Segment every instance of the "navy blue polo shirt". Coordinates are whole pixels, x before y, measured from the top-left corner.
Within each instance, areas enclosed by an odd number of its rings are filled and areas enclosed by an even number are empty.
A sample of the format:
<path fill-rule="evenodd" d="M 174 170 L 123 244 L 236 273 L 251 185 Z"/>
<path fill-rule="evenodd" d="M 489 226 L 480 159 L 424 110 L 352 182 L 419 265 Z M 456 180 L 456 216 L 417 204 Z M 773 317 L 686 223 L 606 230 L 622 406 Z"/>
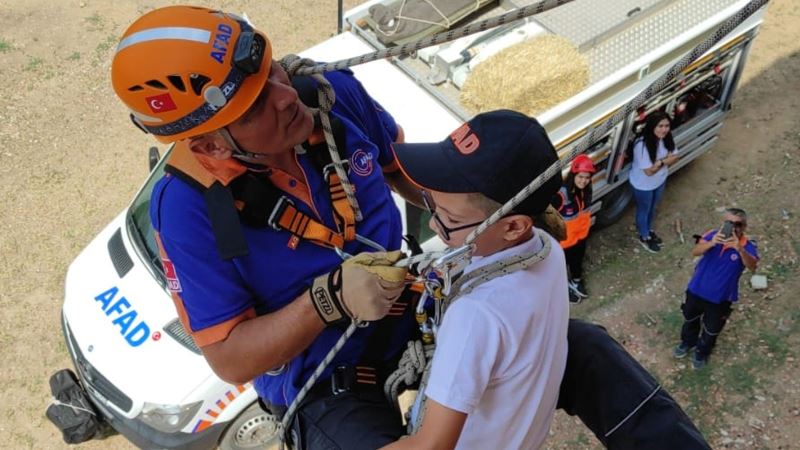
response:
<path fill-rule="evenodd" d="M 171 289 L 176 296 L 176 306 L 187 328 L 200 347 L 224 340 L 235 325 L 256 315 L 276 311 L 292 301 L 308 289 L 313 279 L 334 269 L 343 260 L 332 250 L 304 240 L 292 243 L 290 232 L 243 226 L 249 254 L 224 261 L 219 256 L 202 193 L 179 178 L 167 175 L 157 183 L 152 194 L 150 214 L 153 226 L 159 233 L 166 256 Z M 395 164 L 390 146 L 399 131 L 394 119 L 371 98 L 351 73 L 342 71 L 325 74 L 336 92 L 336 101 L 331 113 L 341 119 L 346 129 L 346 156 L 350 162 L 348 176 L 354 187 L 364 220 L 356 224 L 357 233 L 378 243 L 390 251 L 400 247 L 402 230 L 401 219 L 381 170 Z M 261 375 L 253 381 L 258 395 L 275 405 L 289 405 L 302 385 L 342 334 L 343 328 L 326 328 L 313 342 L 306 351 L 291 361 L 281 375 Z M 301 154 L 295 157 L 307 180 L 297 180 L 281 171 L 269 177 L 295 204 L 298 210 L 336 230 L 328 185 L 307 155 Z M 356 363 L 374 326 L 358 330 L 339 353 L 331 366 Z M 374 250 L 356 241 L 346 242 L 344 250 L 351 254 Z M 405 345 L 405 337 L 398 337 L 396 346 Z"/>
<path fill-rule="evenodd" d="M 686 289 L 693 294 L 709 302 L 717 304 L 724 302 L 736 302 L 738 298 L 738 291 L 739 279 L 745 268 L 738 251 L 731 247 L 725 247 L 721 244 L 717 244 L 703 254 L 696 266 L 695 271 Z M 757 259 L 759 258 L 757 248 L 753 242 L 743 238 L 741 243 L 745 251 Z M 711 230 L 702 237 L 706 241 L 711 241 L 718 230 Z"/>

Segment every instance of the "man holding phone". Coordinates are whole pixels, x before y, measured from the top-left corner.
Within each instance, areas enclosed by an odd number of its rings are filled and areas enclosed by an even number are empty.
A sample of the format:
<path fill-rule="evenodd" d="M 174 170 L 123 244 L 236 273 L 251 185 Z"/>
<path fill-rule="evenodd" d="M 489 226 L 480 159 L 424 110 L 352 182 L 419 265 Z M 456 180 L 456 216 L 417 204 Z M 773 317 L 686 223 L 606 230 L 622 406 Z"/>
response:
<path fill-rule="evenodd" d="M 701 257 L 696 266 L 695 271 L 687 287 L 685 300 L 681 307 L 685 320 L 681 332 L 681 343 L 674 348 L 673 355 L 677 358 L 683 358 L 694 348 L 692 362 L 694 369 L 700 369 L 705 366 L 718 336 L 721 332 L 731 311 L 732 304 L 738 300 L 738 282 L 745 268 L 755 272 L 759 257 L 756 245 L 745 236 L 747 224 L 747 216 L 744 210 L 737 208 L 729 208 L 724 213 L 722 226 L 718 229 L 712 229 L 703 235 L 692 250 L 692 255 Z"/>

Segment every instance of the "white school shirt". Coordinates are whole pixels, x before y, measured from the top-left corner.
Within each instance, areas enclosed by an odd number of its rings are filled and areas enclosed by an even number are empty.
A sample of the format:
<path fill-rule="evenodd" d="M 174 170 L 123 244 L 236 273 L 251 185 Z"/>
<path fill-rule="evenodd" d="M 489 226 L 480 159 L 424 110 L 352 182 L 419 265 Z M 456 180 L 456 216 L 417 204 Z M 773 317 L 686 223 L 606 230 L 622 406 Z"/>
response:
<path fill-rule="evenodd" d="M 649 153 L 643 139 L 640 138 L 634 145 L 633 154 L 633 164 L 630 173 L 629 180 L 632 186 L 641 191 L 650 191 L 659 187 L 666 181 L 668 174 L 668 169 L 666 165 L 662 166 L 656 173 L 650 176 L 645 173 L 644 169 L 650 168 L 654 163 L 650 158 Z M 664 145 L 663 140 L 659 140 L 656 159 L 662 159 L 668 156 L 668 151 Z M 677 147 L 674 152 L 677 154 Z"/>
<path fill-rule="evenodd" d="M 473 258 L 465 273 L 508 256 L 540 249 L 543 244 L 539 237 L 551 240 L 551 250 L 548 257 L 530 267 L 487 281 L 454 302 L 446 312 L 437 336 L 437 345 L 427 386 L 425 392 L 429 398 L 451 409 L 468 414 L 456 448 L 481 450 L 494 449 L 538 449 L 548 435 L 566 363 L 569 310 L 565 258 L 559 243 L 547 233 L 537 229 L 531 240 L 489 256 Z"/>

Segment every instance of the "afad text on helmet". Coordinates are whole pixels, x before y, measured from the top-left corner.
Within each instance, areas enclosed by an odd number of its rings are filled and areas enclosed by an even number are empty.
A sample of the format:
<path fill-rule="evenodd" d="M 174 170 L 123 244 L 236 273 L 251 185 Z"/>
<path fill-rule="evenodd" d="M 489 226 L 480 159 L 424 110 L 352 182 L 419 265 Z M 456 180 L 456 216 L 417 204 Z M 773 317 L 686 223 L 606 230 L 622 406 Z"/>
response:
<path fill-rule="evenodd" d="M 232 27 L 226 24 L 219 24 L 217 28 L 217 33 L 215 33 L 213 44 L 213 48 L 218 51 L 212 51 L 210 54 L 211 57 L 220 63 L 223 63 L 230 43 L 230 39 L 233 31 Z"/>

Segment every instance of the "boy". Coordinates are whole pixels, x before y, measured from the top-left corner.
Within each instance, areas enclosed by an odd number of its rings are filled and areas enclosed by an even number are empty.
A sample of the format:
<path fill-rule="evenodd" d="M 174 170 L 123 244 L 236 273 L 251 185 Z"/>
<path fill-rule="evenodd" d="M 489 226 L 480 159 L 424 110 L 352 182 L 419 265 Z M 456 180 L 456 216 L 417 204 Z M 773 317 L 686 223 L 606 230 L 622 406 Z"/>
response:
<path fill-rule="evenodd" d="M 568 296 L 564 254 L 556 240 L 533 226 L 533 216 L 543 213 L 562 181 L 555 175 L 509 214 L 490 227 L 476 239 L 474 256 L 465 274 L 515 255 L 540 251 L 547 240 L 551 249 L 544 259 L 530 266 L 484 282 L 460 297 L 449 307 L 437 335 L 437 346 L 426 390 L 427 409 L 419 432 L 384 448 L 532 449 L 540 447 L 547 435 L 554 412 L 567 357 Z M 394 145 L 397 161 L 405 174 L 421 188 L 423 198 L 432 215 L 429 226 L 451 247 L 461 246 L 469 233 L 479 224 L 559 158 L 545 132 L 536 120 L 512 111 L 502 110 L 480 114 L 456 130 L 441 143 Z"/>

